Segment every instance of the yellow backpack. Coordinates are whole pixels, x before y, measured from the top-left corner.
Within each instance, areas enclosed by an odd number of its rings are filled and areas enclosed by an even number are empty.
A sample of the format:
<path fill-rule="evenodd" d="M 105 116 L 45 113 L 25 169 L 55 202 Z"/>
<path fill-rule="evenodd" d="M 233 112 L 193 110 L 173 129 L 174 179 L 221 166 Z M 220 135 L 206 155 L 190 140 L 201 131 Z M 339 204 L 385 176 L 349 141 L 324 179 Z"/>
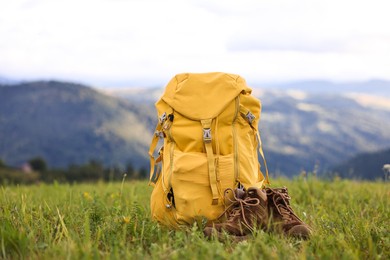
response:
<path fill-rule="evenodd" d="M 267 179 L 263 177 L 258 159 L 258 152 L 264 158 L 258 128 L 261 109 L 260 101 L 251 95 L 251 90 L 246 84 L 245 80 L 237 75 L 217 72 L 193 74 L 189 73 L 176 75 L 168 84 L 162 97 L 155 104 L 159 119 L 149 151 L 151 165 L 150 182 L 154 187 L 151 197 L 151 210 L 152 218 L 164 225 L 174 228 L 190 225 L 195 221 L 205 218 L 211 221 L 219 217 L 225 207 L 224 191 L 228 188 L 235 188 L 241 185 L 245 188 L 254 187 L 262 188 L 264 184 L 268 182 L 268 170 L 264 159 Z M 164 141 L 157 153 L 156 148 L 159 143 L 159 139 Z"/>

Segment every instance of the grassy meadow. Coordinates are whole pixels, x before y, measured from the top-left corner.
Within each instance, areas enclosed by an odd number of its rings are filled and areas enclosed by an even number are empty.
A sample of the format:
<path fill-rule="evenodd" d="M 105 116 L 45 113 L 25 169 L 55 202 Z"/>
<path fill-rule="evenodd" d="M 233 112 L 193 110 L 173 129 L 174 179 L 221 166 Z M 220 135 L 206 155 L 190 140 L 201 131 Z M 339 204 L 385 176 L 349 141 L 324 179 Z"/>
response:
<path fill-rule="evenodd" d="M 306 241 L 283 237 L 282 235 L 257 231 L 250 240 L 238 243 L 228 239 L 222 242 L 215 240 L 207 240 L 203 237 L 202 228 L 195 225 L 183 231 L 174 231 L 168 230 L 151 221 L 150 216 L 149 198 L 152 188 L 148 186 L 146 181 L 133 181 L 85 184 L 43 184 L 31 186 L 0 186 L 0 258 L 9 259 L 171 259 L 390 259 L 390 196 L 389 183 L 379 182 L 360 182 L 335 179 L 331 181 L 321 180 L 309 176 L 309 178 L 281 179 L 274 179 L 271 187 L 287 186 L 292 199 L 292 206 L 300 217 L 314 229 L 314 234 L 310 240 Z"/>

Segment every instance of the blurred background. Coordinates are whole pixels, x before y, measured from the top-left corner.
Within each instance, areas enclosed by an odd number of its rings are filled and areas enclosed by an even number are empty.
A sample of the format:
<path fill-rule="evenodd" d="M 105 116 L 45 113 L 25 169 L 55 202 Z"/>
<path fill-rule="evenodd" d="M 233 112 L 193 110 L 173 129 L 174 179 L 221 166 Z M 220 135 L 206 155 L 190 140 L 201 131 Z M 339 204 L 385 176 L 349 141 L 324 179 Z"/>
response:
<path fill-rule="evenodd" d="M 177 73 L 222 71 L 241 75 L 253 89 L 253 94 L 262 100 L 263 108 L 260 125 L 265 153 L 272 176 L 295 176 L 310 173 L 323 176 L 362 179 L 383 179 L 387 168 L 383 166 L 390 163 L 390 29 L 389 2 L 384 0 L 359 1 L 275 0 L 210 1 L 98 0 L 16 0 L 10 1 L 0 0 L 0 180 L 8 182 L 107 180 L 121 179 L 125 172 L 132 178 L 146 178 L 148 174 L 147 150 L 157 120 L 154 105 L 169 80 Z"/>

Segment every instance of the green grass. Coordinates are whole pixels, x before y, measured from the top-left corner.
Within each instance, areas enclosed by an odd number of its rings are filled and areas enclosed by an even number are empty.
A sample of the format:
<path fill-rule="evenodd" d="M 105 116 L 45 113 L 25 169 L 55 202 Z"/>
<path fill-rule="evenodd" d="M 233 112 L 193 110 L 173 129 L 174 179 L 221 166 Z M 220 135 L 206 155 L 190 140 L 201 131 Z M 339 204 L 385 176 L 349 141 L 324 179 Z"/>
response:
<path fill-rule="evenodd" d="M 259 231 L 249 240 L 238 243 L 228 240 L 221 242 L 214 240 L 209 241 L 204 238 L 200 227 L 194 226 L 182 231 L 169 231 L 150 220 L 149 198 L 152 188 L 147 186 L 147 182 L 125 182 L 122 189 L 122 183 L 73 184 L 44 184 L 33 186 L 2 186 L 0 190 L 0 258 L 57 259 L 183 259 L 350 259 L 390 259 L 390 220 L 389 183 L 377 182 L 359 182 L 342 180 L 326 181 L 313 178 L 306 179 L 298 178 L 293 180 L 277 179 L 273 181 L 272 187 L 287 186 L 292 199 L 292 206 L 298 215 L 316 231 L 310 240 L 305 241 L 289 238 L 276 234 Z"/>

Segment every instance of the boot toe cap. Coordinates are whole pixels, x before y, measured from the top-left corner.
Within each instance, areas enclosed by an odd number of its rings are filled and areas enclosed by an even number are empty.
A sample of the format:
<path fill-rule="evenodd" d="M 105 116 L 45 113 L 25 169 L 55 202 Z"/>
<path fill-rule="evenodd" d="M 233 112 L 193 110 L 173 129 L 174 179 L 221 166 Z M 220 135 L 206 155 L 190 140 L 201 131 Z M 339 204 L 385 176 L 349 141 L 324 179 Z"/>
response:
<path fill-rule="evenodd" d="M 304 239 L 308 239 L 312 234 L 312 232 L 310 228 L 306 225 L 300 224 L 302 225 L 296 225 L 294 226 L 287 232 L 290 236 Z"/>

